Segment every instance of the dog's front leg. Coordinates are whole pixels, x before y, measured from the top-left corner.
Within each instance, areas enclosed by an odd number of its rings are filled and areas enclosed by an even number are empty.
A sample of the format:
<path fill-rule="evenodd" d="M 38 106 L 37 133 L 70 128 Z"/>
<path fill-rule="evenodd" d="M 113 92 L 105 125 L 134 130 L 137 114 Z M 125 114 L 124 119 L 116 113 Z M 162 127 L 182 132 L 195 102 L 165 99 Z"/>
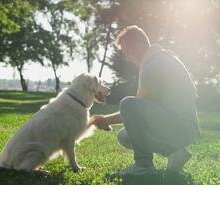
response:
<path fill-rule="evenodd" d="M 66 144 L 63 148 L 63 150 L 66 156 L 71 167 L 74 172 L 76 172 L 80 171 L 81 167 L 78 164 L 76 160 L 75 151 L 75 142 L 73 146 L 71 143 Z"/>

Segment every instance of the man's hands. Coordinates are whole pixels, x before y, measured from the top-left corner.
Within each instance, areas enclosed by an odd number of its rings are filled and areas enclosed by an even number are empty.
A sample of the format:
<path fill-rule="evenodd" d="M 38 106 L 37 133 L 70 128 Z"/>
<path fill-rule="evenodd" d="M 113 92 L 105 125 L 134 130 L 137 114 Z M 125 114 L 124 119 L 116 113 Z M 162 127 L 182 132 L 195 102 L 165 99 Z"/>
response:
<path fill-rule="evenodd" d="M 111 126 L 109 125 L 113 124 L 117 124 L 122 123 L 122 118 L 121 120 L 120 114 L 121 113 L 117 112 L 115 113 L 114 113 L 106 115 L 95 115 L 90 118 L 89 126 L 90 125 L 95 125 L 97 128 L 102 129 L 108 131 L 112 130 Z"/>
<path fill-rule="evenodd" d="M 95 125 L 97 128 L 107 131 L 111 131 L 112 129 L 110 125 L 108 123 L 107 118 L 103 115 L 95 115 L 91 117 L 90 120 L 89 124 L 91 125 Z"/>

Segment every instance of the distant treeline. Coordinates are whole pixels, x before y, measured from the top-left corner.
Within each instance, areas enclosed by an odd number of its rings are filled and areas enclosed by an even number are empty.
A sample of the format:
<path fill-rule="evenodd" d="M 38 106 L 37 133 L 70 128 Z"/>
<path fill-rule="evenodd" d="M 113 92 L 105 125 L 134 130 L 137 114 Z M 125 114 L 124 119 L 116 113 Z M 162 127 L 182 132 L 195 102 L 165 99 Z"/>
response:
<path fill-rule="evenodd" d="M 37 81 L 27 80 L 27 84 L 29 89 L 27 90 L 32 91 L 34 91 L 39 92 L 37 91 L 48 92 L 55 92 L 55 87 L 56 83 L 54 79 L 48 79 L 45 81 Z M 12 80 L 2 79 L 0 79 L 0 90 L 18 90 L 18 91 L 22 90 L 21 83 L 20 85 L 20 80 L 16 79 Z M 69 84 L 70 83 L 60 82 L 60 87 L 61 89 L 68 86 Z"/>

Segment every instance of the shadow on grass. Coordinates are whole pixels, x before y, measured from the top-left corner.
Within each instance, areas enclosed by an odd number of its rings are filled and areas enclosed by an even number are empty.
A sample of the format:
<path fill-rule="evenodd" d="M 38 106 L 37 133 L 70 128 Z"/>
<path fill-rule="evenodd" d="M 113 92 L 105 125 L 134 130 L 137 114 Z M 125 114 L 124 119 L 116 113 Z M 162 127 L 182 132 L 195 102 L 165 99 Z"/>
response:
<path fill-rule="evenodd" d="M 42 171 L 35 171 L 31 172 L 19 171 L 4 169 L 0 169 L 0 185 L 56 185 L 64 183 L 64 172 L 59 172 L 54 173 Z"/>
<path fill-rule="evenodd" d="M 184 172 L 180 174 L 171 174 L 167 175 L 163 170 L 157 170 L 155 174 L 151 175 L 137 176 L 128 176 L 122 177 L 124 178 L 119 177 L 117 173 L 112 174 L 108 174 L 107 173 L 106 178 L 110 183 L 124 185 L 193 185 L 194 183 L 192 177 L 189 173 L 184 173 Z"/>
<path fill-rule="evenodd" d="M 0 98 L 4 100 L 0 102 L 0 112 L 1 114 L 16 113 L 20 113 L 24 114 L 33 113 L 39 110 L 41 106 L 48 103 L 49 99 L 55 96 L 56 95 L 52 93 L 36 92 L 26 92 L 26 93 L 18 91 L 0 91 Z"/>
<path fill-rule="evenodd" d="M 26 114 L 30 113 L 34 113 L 39 110 L 42 105 L 48 104 L 50 98 L 52 98 L 56 96 L 57 95 L 53 93 L 35 92 L 31 92 L 11 91 L 0 91 L 0 99 L 4 99 L 3 100 L 0 104 L 0 112 L 1 114 L 5 114 L 10 113 L 10 114 L 17 113 Z M 115 112 L 119 111 L 118 110 L 118 106 L 112 105 L 108 105 L 108 109 L 103 105 L 97 104 L 95 103 L 91 110 L 91 114 L 107 114 Z"/>
<path fill-rule="evenodd" d="M 24 114 L 33 113 L 39 110 L 41 106 L 48 103 L 48 100 L 46 100 L 44 101 L 28 103 L 21 103 L 23 104 L 12 102 L 0 102 L 0 113 L 3 114 L 21 113 Z"/>
<path fill-rule="evenodd" d="M 35 100 L 48 99 L 55 96 L 55 94 L 47 92 L 29 92 L 13 91 L 7 91 L 1 90 L 0 93 L 0 98 L 10 100 Z"/>

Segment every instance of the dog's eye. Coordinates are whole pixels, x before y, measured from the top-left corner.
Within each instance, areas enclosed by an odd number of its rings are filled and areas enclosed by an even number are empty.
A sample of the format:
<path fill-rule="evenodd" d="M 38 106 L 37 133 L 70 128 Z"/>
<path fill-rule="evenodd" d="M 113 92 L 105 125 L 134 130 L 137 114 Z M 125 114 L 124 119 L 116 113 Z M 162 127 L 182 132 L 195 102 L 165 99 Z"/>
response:
<path fill-rule="evenodd" d="M 103 84 L 101 85 L 107 85 L 107 82 L 105 81 L 100 82 Z"/>

